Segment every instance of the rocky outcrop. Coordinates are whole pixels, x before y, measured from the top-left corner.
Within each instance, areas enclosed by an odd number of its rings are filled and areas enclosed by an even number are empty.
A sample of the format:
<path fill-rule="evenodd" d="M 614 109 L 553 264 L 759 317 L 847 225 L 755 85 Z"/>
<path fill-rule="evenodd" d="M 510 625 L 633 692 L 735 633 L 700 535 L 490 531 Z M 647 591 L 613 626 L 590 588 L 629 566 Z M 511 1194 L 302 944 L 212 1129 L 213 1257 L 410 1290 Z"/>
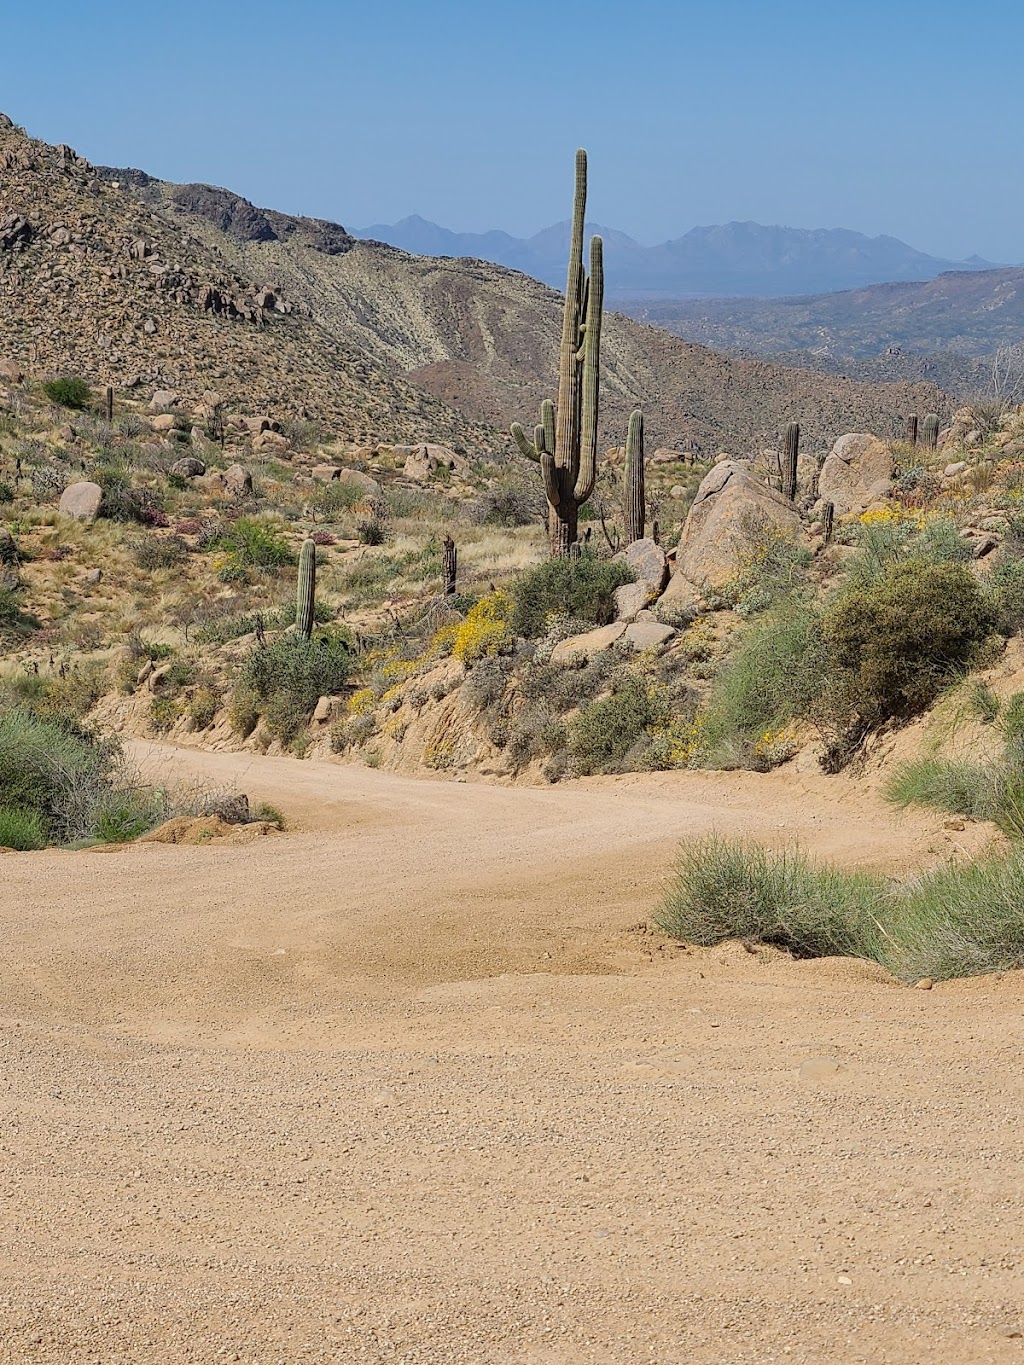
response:
<path fill-rule="evenodd" d="M 441 471 L 464 474 L 468 468 L 466 460 L 445 446 L 429 443 L 413 447 L 395 446 L 395 454 L 406 456 L 403 472 L 405 477 L 420 482 L 425 482 Z"/>
<path fill-rule="evenodd" d="M 662 593 L 669 579 L 669 568 L 666 554 L 655 541 L 648 537 L 632 543 L 623 554 L 622 559 L 636 576 L 636 581 L 619 587 L 614 594 L 617 621 L 632 621 L 645 607 Z"/>
<path fill-rule="evenodd" d="M 876 502 L 883 500 L 890 494 L 893 471 L 893 459 L 888 447 L 871 433 L 849 433 L 838 438 L 822 467 L 818 479 L 818 490 L 821 498 L 832 502 L 836 516 L 861 513 Z"/>
<path fill-rule="evenodd" d="M 692 585 L 720 588 L 736 577 L 745 559 L 768 531 L 799 539 L 802 521 L 792 504 L 757 480 L 747 462 L 727 460 L 714 466 L 701 483 L 685 524 L 676 553 L 677 576 Z"/>
<path fill-rule="evenodd" d="M 366 498 L 381 496 L 381 485 L 371 476 L 361 471 L 334 465 L 318 465 L 311 470 L 312 478 L 318 482 L 329 483 L 339 483 L 358 490 Z"/>

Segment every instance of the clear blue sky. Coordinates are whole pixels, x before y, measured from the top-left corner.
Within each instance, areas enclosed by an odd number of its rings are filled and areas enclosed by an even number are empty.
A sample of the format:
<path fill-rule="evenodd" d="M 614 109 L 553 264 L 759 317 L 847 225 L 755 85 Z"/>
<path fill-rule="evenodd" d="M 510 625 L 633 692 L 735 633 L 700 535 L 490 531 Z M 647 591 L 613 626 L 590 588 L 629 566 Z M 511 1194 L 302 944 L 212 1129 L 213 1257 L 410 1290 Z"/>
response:
<path fill-rule="evenodd" d="M 94 162 L 138 166 L 166 178 L 224 184 L 263 205 L 361 226 L 416 212 L 452 228 L 528 233 L 568 216 L 572 155 L 577 144 L 590 149 L 592 218 L 654 243 L 698 225 L 735 219 L 891 233 L 935 254 L 1024 261 L 1024 85 L 1019 78 L 1024 9 L 1018 0 L 775 0 L 590 0 L 528 0 L 501 6 L 458 0 L 178 0 L 173 6 L 109 0 L 50 0 L 11 6 L 5 17 L 0 107 L 37 137 L 70 144 Z"/>

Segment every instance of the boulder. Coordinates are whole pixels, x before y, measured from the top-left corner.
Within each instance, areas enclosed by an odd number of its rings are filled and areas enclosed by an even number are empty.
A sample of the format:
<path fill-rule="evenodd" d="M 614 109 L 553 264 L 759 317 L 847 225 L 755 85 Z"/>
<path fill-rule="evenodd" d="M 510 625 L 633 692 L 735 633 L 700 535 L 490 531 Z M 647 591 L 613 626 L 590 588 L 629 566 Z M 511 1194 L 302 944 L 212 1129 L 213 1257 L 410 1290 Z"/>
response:
<path fill-rule="evenodd" d="M 242 427 L 253 436 L 257 436 L 266 431 L 279 431 L 279 424 L 265 416 L 244 416 L 240 419 Z"/>
<path fill-rule="evenodd" d="M 965 471 L 968 467 L 967 461 L 958 461 L 948 464 L 943 472 L 943 478 L 954 478 Z"/>
<path fill-rule="evenodd" d="M 248 496 L 253 491 L 253 482 L 251 472 L 240 464 L 234 464 L 227 469 L 222 476 L 224 492 L 236 497 Z"/>
<path fill-rule="evenodd" d="M 639 612 L 645 608 L 650 598 L 648 585 L 640 581 L 623 585 L 616 589 L 614 593 L 616 621 L 631 621 L 635 619 Z"/>
<path fill-rule="evenodd" d="M 659 600 L 659 609 L 668 610 L 675 614 L 690 612 L 695 615 L 699 613 L 702 603 L 702 593 L 683 573 L 677 571 L 673 574 L 665 591 Z"/>
<path fill-rule="evenodd" d="M 173 414 L 169 413 L 161 413 L 151 418 L 150 423 L 152 430 L 156 432 L 166 433 L 171 431 L 175 428 L 177 420 Z"/>
<path fill-rule="evenodd" d="M 339 698 L 332 696 L 321 696 L 318 700 L 312 718 L 315 724 L 326 724 L 333 720 L 337 710 Z"/>
<path fill-rule="evenodd" d="M 357 470 L 331 465 L 321 465 L 313 468 L 311 474 L 313 479 L 320 482 L 339 482 L 360 490 L 365 497 L 380 497 L 382 489 L 379 483 L 369 475 Z"/>
<path fill-rule="evenodd" d="M 635 650 L 641 651 L 658 648 L 667 643 L 676 633 L 674 628 L 662 623 L 650 621 L 637 621 L 627 626 L 623 636 L 623 641 Z"/>
<path fill-rule="evenodd" d="M 61 495 L 58 509 L 61 515 L 84 521 L 94 521 L 99 513 L 102 501 L 102 489 L 98 484 L 88 481 L 82 481 L 68 486 Z"/>
<path fill-rule="evenodd" d="M 624 554 L 624 562 L 636 575 L 637 581 L 646 584 L 652 597 L 658 596 L 669 580 L 669 570 L 665 552 L 653 539 L 644 538 L 629 545 Z"/>
<path fill-rule="evenodd" d="M 466 460 L 448 448 L 440 445 L 428 443 L 412 447 L 404 446 L 395 446 L 395 454 L 406 456 L 403 472 L 405 477 L 421 482 L 428 480 L 434 474 L 442 470 L 463 473 L 468 467 Z"/>
<path fill-rule="evenodd" d="M 253 437 L 252 446 L 254 451 L 269 451 L 281 453 L 289 449 L 289 443 L 287 438 L 279 432 L 268 429 Z"/>
<path fill-rule="evenodd" d="M 185 478 L 202 477 L 206 472 L 206 465 L 196 457 L 185 457 L 171 464 L 169 472 Z"/>
<path fill-rule="evenodd" d="M 178 393 L 168 390 L 156 390 L 149 405 L 149 411 L 153 414 L 158 414 L 176 406 L 178 399 Z"/>
<path fill-rule="evenodd" d="M 688 458 L 684 453 L 667 448 L 658 448 L 648 457 L 649 463 L 656 464 L 679 463 L 683 462 Z"/>
<path fill-rule="evenodd" d="M 836 517 L 862 512 L 874 503 L 887 497 L 891 491 L 893 468 L 892 456 L 886 445 L 871 433 L 848 433 L 837 440 L 820 470 L 817 489 L 821 498 L 832 502 Z"/>
<path fill-rule="evenodd" d="M 725 461 L 713 466 L 700 485 L 684 526 L 676 554 L 677 571 L 665 597 L 678 607 L 685 591 L 682 584 L 672 594 L 672 584 L 680 576 L 691 585 L 722 586 L 736 577 L 745 559 L 769 530 L 798 540 L 801 533 L 801 520 L 794 506 L 756 479 L 748 462 Z"/>
<path fill-rule="evenodd" d="M 24 371 L 14 361 L 7 359 L 0 359 L 0 376 L 8 382 L 14 384 L 21 384 L 25 379 Z"/>
<path fill-rule="evenodd" d="M 609 648 L 623 636 L 627 628 L 626 623 L 620 621 L 566 639 L 558 643 L 552 651 L 551 662 L 555 664 L 566 664 L 579 659 L 589 659 L 592 655 Z"/>

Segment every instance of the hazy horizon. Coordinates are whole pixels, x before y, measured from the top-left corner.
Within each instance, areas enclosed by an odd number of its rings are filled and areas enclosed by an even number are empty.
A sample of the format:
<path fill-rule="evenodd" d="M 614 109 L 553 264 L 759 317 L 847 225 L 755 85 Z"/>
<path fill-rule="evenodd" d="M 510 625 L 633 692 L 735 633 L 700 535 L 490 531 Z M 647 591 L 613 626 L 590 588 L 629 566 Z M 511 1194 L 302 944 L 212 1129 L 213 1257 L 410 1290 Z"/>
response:
<path fill-rule="evenodd" d="M 460 233 L 500 230 L 526 238 L 568 215 L 573 149 L 584 144 L 591 154 L 591 215 L 648 246 L 682 235 L 693 226 L 742 221 L 802 228 L 835 227 L 899 238 L 925 253 L 957 261 L 976 254 L 996 262 L 1024 259 L 1024 191 L 1012 175 L 1023 97 L 1011 80 L 988 80 L 982 101 L 948 97 L 962 89 L 966 71 L 991 72 L 994 51 L 1011 51 L 1024 32 L 1024 17 L 998 0 L 978 0 L 967 21 L 951 0 L 904 0 L 896 14 L 879 0 L 864 0 L 855 14 L 829 15 L 805 0 L 784 0 L 771 9 L 740 0 L 710 6 L 639 0 L 626 21 L 608 5 L 571 0 L 555 12 L 534 0 L 499 14 L 449 0 L 426 9 L 407 0 L 373 11 L 315 0 L 296 0 L 286 13 L 262 0 L 245 7 L 245 21 L 199 0 L 181 0 L 171 19 L 122 2 L 90 5 L 87 23 L 70 0 L 57 0 L 44 11 L 14 11 L 6 21 L 7 49 L 18 54 L 0 93 L 0 108 L 47 142 L 69 142 L 95 163 L 139 167 L 162 178 L 222 184 L 261 205 L 361 227 L 416 215 Z M 562 54 L 571 52 L 572 74 L 559 74 Z M 198 36 L 180 52 L 181 34 Z"/>

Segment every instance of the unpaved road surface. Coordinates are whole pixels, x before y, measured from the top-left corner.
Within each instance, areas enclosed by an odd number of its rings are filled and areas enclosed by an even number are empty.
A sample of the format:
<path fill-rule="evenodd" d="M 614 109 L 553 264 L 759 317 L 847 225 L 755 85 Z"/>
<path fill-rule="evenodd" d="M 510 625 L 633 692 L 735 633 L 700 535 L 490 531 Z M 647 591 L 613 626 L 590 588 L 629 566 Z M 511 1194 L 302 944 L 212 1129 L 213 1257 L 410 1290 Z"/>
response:
<path fill-rule="evenodd" d="M 714 828 L 805 847 L 850 864 L 905 870 L 975 845 L 937 819 L 900 819 L 839 780 L 680 773 L 531 790 L 414 780 L 348 767 L 138 747 L 150 775 L 197 773 L 280 805 L 293 830 L 251 843 L 0 857 L 0 1360 L 7 1362 L 457 1362 L 473 1365 L 794 1362 L 1024 1362 L 1024 973 L 915 991 L 860 963 L 799 963 L 735 946 L 689 953 L 644 930 L 680 837 Z"/>

